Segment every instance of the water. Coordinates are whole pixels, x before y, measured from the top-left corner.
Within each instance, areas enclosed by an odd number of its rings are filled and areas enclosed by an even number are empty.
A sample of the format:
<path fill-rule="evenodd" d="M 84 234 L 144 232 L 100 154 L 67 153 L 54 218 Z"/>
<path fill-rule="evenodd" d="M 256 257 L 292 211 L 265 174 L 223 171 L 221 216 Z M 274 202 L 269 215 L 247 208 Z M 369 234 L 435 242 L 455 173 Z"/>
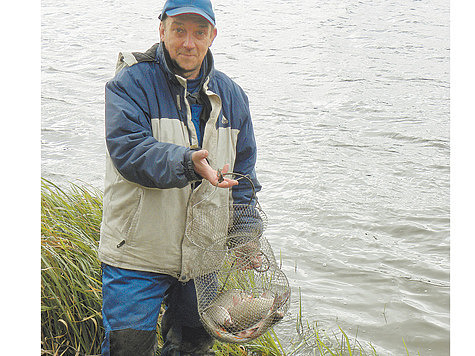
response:
<path fill-rule="evenodd" d="M 300 287 L 304 320 L 316 322 L 330 334 L 340 327 L 363 344 L 370 342 L 381 355 L 406 355 L 402 337 L 412 355 L 449 355 L 449 228 L 449 2 L 441 0 L 428 1 L 400 0 L 245 1 L 214 0 L 219 35 L 212 46 L 217 68 L 225 72 L 242 86 L 249 96 L 259 150 L 257 173 L 264 187 L 258 198 L 270 219 L 267 235 L 291 283 L 294 296 L 290 313 L 276 330 L 283 339 L 296 338 L 295 327 Z M 104 83 L 113 76 L 118 51 L 146 51 L 158 38 L 158 15 L 162 1 L 95 1 L 65 2 L 42 0 L 42 175 L 60 184 L 83 181 L 102 189 L 104 169 Z"/>

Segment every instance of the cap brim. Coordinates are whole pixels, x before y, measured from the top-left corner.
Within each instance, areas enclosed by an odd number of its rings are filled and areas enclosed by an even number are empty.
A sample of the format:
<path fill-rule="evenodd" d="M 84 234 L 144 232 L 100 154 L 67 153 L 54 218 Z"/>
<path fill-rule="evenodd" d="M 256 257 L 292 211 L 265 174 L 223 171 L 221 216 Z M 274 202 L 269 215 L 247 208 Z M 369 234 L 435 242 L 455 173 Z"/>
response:
<path fill-rule="evenodd" d="M 195 14 L 200 16 L 204 18 L 213 26 L 215 26 L 215 21 L 208 15 L 203 11 L 200 9 L 193 7 L 180 7 L 180 8 L 169 10 L 165 12 L 167 16 L 173 17 L 176 16 L 186 14 Z"/>

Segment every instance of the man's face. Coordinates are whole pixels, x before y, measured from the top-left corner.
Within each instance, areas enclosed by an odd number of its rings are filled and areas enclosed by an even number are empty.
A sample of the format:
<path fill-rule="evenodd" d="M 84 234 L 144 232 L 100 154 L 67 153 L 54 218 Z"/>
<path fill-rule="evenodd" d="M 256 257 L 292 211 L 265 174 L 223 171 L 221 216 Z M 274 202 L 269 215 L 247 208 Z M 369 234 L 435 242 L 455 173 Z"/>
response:
<path fill-rule="evenodd" d="M 210 23 L 200 16 L 192 14 L 185 14 L 172 17 L 168 17 L 160 23 L 160 38 L 168 51 L 173 62 L 178 69 L 178 74 L 188 79 L 195 79 L 199 74 L 202 62 L 217 33 L 216 28 L 212 27 Z"/>

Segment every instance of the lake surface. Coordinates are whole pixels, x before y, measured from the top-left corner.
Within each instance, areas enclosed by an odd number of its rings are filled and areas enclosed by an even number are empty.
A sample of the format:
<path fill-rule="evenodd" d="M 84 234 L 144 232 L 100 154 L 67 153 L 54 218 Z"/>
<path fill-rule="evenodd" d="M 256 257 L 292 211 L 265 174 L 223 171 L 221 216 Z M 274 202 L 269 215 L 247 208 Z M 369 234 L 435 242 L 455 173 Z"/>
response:
<path fill-rule="evenodd" d="M 296 339 L 295 322 L 299 309 L 299 289 L 301 294 L 303 319 L 319 326 L 330 335 L 340 327 L 363 344 L 371 343 L 380 355 L 406 355 L 403 338 L 411 355 L 449 355 L 450 300 L 449 107 L 449 2 L 441 0 L 426 1 L 402 0 L 242 1 L 214 0 L 219 35 L 212 46 L 216 66 L 240 84 L 249 96 L 259 153 L 257 171 L 263 189 L 259 195 L 261 205 L 269 217 L 267 236 L 292 286 L 293 296 L 290 313 L 275 330 L 285 340 Z M 42 19 L 42 176 L 64 186 L 69 182 L 86 183 L 102 189 L 105 162 L 104 125 L 104 84 L 113 76 L 118 51 L 144 51 L 158 40 L 158 17 L 162 1 L 87 0 L 72 2 L 42 0 Z M 309 348 L 300 353 L 311 355 L 313 351 Z"/>

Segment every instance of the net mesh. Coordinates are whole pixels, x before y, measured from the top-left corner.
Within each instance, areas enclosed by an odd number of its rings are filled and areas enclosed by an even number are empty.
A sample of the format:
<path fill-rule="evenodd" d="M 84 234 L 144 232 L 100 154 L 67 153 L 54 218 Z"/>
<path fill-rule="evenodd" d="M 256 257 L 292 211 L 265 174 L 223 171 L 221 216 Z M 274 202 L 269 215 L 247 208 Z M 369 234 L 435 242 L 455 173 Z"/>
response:
<path fill-rule="evenodd" d="M 263 234 L 267 226 L 267 217 L 259 205 L 231 205 L 224 207 L 212 207 L 204 208 L 207 204 L 193 207 L 192 217 L 186 228 L 185 237 L 199 248 L 192 265 L 198 304 L 198 310 L 203 324 L 210 334 L 219 340 L 232 343 L 245 343 L 262 335 L 272 326 L 283 318 L 288 309 L 290 301 L 290 290 L 287 278 L 277 264 L 272 248 Z"/>

